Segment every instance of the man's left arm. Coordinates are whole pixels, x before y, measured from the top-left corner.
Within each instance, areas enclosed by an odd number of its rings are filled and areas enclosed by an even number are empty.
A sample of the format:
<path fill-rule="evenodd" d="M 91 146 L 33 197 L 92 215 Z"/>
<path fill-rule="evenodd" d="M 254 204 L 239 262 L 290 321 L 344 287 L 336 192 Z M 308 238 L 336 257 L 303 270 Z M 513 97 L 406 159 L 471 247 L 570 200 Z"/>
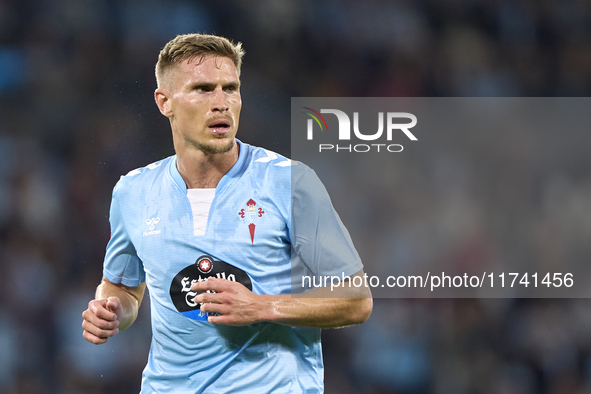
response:
<path fill-rule="evenodd" d="M 209 316 L 208 321 L 213 324 L 220 324 L 240 326 L 263 322 L 272 322 L 285 325 L 324 328 L 335 328 L 362 323 L 367 320 L 372 311 L 373 303 L 369 288 L 364 286 L 360 287 L 351 286 L 349 281 L 344 282 L 338 287 L 313 289 L 303 295 L 294 296 L 290 295 L 259 295 L 253 293 L 240 283 L 211 277 L 209 280 L 196 283 L 192 286 L 192 290 L 199 291 L 207 291 L 195 296 L 195 302 L 201 304 L 200 311 L 219 314 Z M 364 276 L 362 270 L 353 276 Z"/>

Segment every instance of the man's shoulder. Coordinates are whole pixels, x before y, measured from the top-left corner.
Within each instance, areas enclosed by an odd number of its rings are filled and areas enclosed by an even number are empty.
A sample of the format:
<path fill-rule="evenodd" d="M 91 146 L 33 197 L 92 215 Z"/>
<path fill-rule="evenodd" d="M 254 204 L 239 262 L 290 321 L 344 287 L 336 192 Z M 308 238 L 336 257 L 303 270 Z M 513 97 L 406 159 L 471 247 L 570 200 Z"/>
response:
<path fill-rule="evenodd" d="M 242 143 L 249 148 L 250 165 L 253 170 L 259 173 L 265 173 L 270 175 L 274 178 L 286 179 L 288 181 L 299 178 L 303 174 L 311 170 L 308 166 L 299 161 L 291 159 L 281 154 L 266 148 L 246 144 Z"/>
<path fill-rule="evenodd" d="M 291 189 L 292 193 L 298 190 L 307 190 L 310 192 L 317 190 L 324 189 L 322 182 L 314 170 L 307 165 L 300 161 L 290 159 L 276 152 L 263 148 L 250 145 L 247 145 L 250 150 L 251 162 L 251 166 L 256 170 L 256 175 L 260 177 L 264 175 L 267 179 L 271 179 L 276 187 L 282 185 Z"/>
<path fill-rule="evenodd" d="M 265 165 L 269 167 L 274 167 L 277 169 L 288 169 L 292 166 L 300 164 L 298 163 L 300 162 L 294 161 L 279 153 L 273 151 L 266 148 L 254 146 L 252 145 L 242 144 L 249 147 L 251 161 L 254 163 L 259 163 L 259 165 Z"/>
<path fill-rule="evenodd" d="M 143 167 L 137 168 L 128 172 L 127 174 L 121 176 L 115 187 L 115 191 L 120 191 L 131 188 L 135 189 L 144 185 L 152 184 L 156 178 L 162 176 L 165 172 L 170 162 L 174 160 L 175 156 L 171 156 L 164 159 L 154 162 Z"/>

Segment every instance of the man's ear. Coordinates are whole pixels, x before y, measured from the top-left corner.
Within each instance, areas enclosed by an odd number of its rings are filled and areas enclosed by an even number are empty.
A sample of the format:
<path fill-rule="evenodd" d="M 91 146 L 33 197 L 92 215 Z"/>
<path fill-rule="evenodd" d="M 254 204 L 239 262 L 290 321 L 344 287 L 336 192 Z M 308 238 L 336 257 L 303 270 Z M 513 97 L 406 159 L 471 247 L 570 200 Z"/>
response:
<path fill-rule="evenodd" d="M 156 103 L 160 111 L 164 116 L 168 117 L 172 117 L 172 111 L 170 107 L 169 93 L 164 88 L 159 88 L 155 90 L 154 96 Z"/>

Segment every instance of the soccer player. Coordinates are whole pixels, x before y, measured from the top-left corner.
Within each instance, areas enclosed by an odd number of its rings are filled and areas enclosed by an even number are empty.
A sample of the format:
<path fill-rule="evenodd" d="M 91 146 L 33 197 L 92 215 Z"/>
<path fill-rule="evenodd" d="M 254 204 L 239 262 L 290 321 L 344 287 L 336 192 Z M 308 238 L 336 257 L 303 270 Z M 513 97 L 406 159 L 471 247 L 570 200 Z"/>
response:
<path fill-rule="evenodd" d="M 157 88 L 154 97 L 161 113 L 170 119 L 175 155 L 131 172 L 121 178 L 114 188 L 110 211 L 111 236 L 104 261 L 103 279 L 83 316 L 84 339 L 99 345 L 134 323 L 147 285 L 151 301 L 152 341 L 148 362 L 142 377 L 142 393 L 199 393 L 203 392 L 316 393 L 323 391 L 323 367 L 320 343 L 320 329 L 357 324 L 367 320 L 372 308 L 371 295 L 367 287 L 354 288 L 346 277 L 363 276 L 361 261 L 323 186 L 312 170 L 277 154 L 236 140 L 241 108 L 240 70 L 243 53 L 241 46 L 219 36 L 189 34 L 175 37 L 161 50 L 156 67 Z M 312 289 L 303 297 L 292 296 L 292 267 L 300 274 L 341 276 L 346 280 L 326 298 L 327 289 Z"/>

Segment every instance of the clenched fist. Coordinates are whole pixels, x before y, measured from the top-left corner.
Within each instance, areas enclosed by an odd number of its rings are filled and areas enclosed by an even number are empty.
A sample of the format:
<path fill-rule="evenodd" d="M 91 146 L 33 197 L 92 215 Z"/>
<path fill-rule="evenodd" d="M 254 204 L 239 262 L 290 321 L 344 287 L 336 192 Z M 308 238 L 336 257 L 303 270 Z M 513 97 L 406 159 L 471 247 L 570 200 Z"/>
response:
<path fill-rule="evenodd" d="M 107 342 L 109 338 L 115 335 L 119 332 L 118 328 L 119 324 L 118 316 L 122 313 L 122 305 L 120 299 L 116 297 L 110 297 L 107 299 L 93 300 L 89 302 L 88 309 L 82 313 L 83 321 L 82 326 L 84 330 L 83 337 L 88 341 L 94 344 L 102 344 Z"/>

